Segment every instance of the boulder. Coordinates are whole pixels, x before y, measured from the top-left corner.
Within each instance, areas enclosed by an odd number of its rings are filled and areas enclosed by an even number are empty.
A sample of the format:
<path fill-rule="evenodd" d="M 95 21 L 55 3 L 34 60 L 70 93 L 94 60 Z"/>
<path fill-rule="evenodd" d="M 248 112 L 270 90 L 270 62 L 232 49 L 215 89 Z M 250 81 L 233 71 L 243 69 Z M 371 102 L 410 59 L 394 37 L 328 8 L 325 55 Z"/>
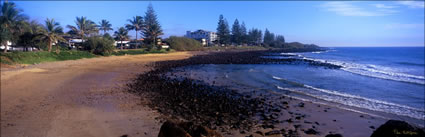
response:
<path fill-rule="evenodd" d="M 160 129 L 160 131 L 158 135 L 158 137 L 193 137 L 188 133 L 175 122 L 171 121 L 167 121 L 165 122 L 164 122 Z"/>
<path fill-rule="evenodd" d="M 222 137 L 219 133 L 215 132 L 215 131 L 203 126 L 197 125 L 192 122 L 180 122 L 172 121 L 168 120 L 161 126 L 160 131 L 158 135 L 158 137 Z"/>
<path fill-rule="evenodd" d="M 324 137 L 344 137 L 340 134 L 329 134 Z"/>
<path fill-rule="evenodd" d="M 395 120 L 389 120 L 378 128 L 372 133 L 371 137 L 424 137 L 425 135 L 425 134 L 424 130 L 413 126 L 407 123 L 407 122 Z"/>

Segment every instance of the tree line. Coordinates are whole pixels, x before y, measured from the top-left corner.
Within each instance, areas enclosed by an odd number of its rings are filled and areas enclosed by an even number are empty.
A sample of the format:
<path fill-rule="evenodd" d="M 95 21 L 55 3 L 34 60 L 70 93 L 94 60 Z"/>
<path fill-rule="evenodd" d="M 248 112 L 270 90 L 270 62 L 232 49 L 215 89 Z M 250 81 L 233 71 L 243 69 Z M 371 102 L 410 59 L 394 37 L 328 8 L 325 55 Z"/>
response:
<path fill-rule="evenodd" d="M 69 30 L 66 34 L 58 21 L 47 18 L 42 25 L 35 20 L 31 20 L 25 15 L 24 15 L 22 10 L 16 7 L 15 3 L 6 1 L 0 4 L 1 11 L 0 20 L 0 43 L 4 48 L 3 52 L 7 52 L 7 42 L 11 42 L 26 47 L 36 47 L 41 50 L 44 49 L 51 52 L 54 44 L 56 48 L 56 52 L 60 52 L 60 42 L 66 42 L 65 37 L 82 38 L 84 48 L 94 53 L 97 49 L 95 48 L 102 48 L 106 46 L 110 49 L 115 40 L 121 42 L 125 40 L 130 40 L 128 32 L 132 30 L 136 31 L 136 48 L 141 46 L 138 44 L 144 44 L 149 45 L 152 47 L 156 47 L 156 42 L 159 36 L 163 35 L 162 29 L 152 5 L 150 3 L 148 6 L 144 16 L 135 16 L 131 19 L 127 20 L 129 23 L 122 27 L 120 27 L 114 32 L 113 37 L 107 32 L 113 30 L 112 25 L 106 20 L 101 20 L 98 24 L 84 16 L 76 17 L 75 25 L 66 25 Z M 140 33 L 144 39 L 143 43 L 138 40 L 138 35 Z M 102 47 L 96 47 L 96 45 L 100 45 Z M 121 43 L 121 49 L 123 48 Z"/>
<path fill-rule="evenodd" d="M 271 33 L 267 28 L 264 32 L 264 37 L 261 30 L 256 28 L 253 28 L 247 31 L 247 29 L 244 22 L 240 24 L 238 19 L 235 19 L 235 20 L 231 28 L 230 28 L 228 23 L 226 19 L 225 19 L 223 15 L 220 15 L 217 27 L 217 33 L 218 39 L 217 43 L 220 44 L 228 45 L 232 44 L 241 45 L 247 44 L 248 45 L 262 46 L 271 47 L 283 47 L 285 43 L 285 39 L 283 35 L 276 35 L 273 33 Z"/>

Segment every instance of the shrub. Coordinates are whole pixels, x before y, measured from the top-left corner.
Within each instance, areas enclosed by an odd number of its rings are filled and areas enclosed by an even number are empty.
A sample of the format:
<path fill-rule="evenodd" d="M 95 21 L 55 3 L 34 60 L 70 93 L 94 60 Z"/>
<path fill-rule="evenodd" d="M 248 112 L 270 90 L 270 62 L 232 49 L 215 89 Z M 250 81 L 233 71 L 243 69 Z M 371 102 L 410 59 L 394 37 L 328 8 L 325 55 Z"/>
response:
<path fill-rule="evenodd" d="M 201 43 L 196 40 L 188 38 L 182 37 L 172 36 L 165 40 L 168 44 L 169 43 L 170 48 L 174 49 L 178 51 L 195 50 L 199 50 L 203 48 L 201 44 Z"/>
<path fill-rule="evenodd" d="M 83 47 L 84 45 L 84 49 L 89 51 L 92 53 L 100 55 L 110 55 L 114 50 L 114 44 L 113 46 L 114 41 L 111 39 L 97 36 L 93 36 L 93 37 L 88 38 L 88 40 L 84 42 Z"/>

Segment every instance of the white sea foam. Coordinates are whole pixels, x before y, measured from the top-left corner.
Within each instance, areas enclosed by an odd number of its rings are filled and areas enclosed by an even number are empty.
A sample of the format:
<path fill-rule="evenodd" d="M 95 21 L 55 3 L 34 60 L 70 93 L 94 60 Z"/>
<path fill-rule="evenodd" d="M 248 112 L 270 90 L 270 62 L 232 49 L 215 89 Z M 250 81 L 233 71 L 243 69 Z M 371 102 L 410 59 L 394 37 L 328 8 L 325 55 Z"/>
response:
<path fill-rule="evenodd" d="M 412 83 L 425 85 L 425 78 L 424 76 L 420 76 L 409 74 L 397 72 L 393 72 L 390 68 L 385 67 L 372 64 L 363 64 L 351 63 L 339 61 L 330 60 L 316 59 L 305 57 L 303 57 L 303 59 L 325 63 L 329 63 L 335 65 L 341 66 L 342 68 L 341 69 L 345 71 L 360 75 L 378 78 L 390 80 L 397 81 Z"/>
<path fill-rule="evenodd" d="M 272 78 L 278 80 L 282 80 L 282 78 L 276 76 L 272 76 Z"/>
<path fill-rule="evenodd" d="M 281 53 L 279 54 L 283 55 L 296 56 L 298 54 L 294 53 Z"/>
<path fill-rule="evenodd" d="M 278 89 L 283 90 L 290 91 L 295 93 L 304 95 L 323 100 L 330 102 L 333 102 L 353 107 L 356 107 L 370 110 L 375 111 L 389 113 L 404 116 L 406 116 L 418 119 L 425 120 L 424 110 L 403 105 L 393 103 L 364 97 L 349 94 L 331 90 L 322 89 L 307 85 L 304 85 L 305 88 L 284 88 L 277 86 Z"/>

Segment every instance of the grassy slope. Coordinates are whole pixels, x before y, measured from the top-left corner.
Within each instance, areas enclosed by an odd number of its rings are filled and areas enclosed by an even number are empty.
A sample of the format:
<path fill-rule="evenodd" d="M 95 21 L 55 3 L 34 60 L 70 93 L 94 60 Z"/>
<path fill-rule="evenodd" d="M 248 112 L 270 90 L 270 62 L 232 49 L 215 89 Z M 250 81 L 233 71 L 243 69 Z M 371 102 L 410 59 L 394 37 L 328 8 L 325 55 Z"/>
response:
<path fill-rule="evenodd" d="M 1 63 L 6 64 L 34 64 L 44 62 L 59 61 L 68 60 L 72 60 L 84 58 L 91 58 L 96 57 L 96 55 L 83 51 L 63 51 L 58 54 L 54 52 L 48 52 L 44 51 L 42 52 L 20 52 L 2 53 L 0 54 L 1 58 Z"/>
<path fill-rule="evenodd" d="M 18 52 L 4 53 L 0 53 L 0 62 L 3 64 L 10 64 L 8 65 L 17 64 L 33 64 L 45 62 L 60 61 L 69 60 L 73 60 L 85 58 L 91 58 L 99 56 L 100 55 L 95 55 L 86 51 L 76 51 L 73 50 L 69 51 L 61 51 L 58 55 L 54 52 L 40 51 L 42 52 Z M 138 49 L 136 50 L 129 50 L 117 51 L 113 53 L 112 52 L 112 56 L 129 55 L 143 54 L 154 53 L 165 53 L 169 52 L 164 50 L 156 51 L 146 51 L 142 49 Z"/>

